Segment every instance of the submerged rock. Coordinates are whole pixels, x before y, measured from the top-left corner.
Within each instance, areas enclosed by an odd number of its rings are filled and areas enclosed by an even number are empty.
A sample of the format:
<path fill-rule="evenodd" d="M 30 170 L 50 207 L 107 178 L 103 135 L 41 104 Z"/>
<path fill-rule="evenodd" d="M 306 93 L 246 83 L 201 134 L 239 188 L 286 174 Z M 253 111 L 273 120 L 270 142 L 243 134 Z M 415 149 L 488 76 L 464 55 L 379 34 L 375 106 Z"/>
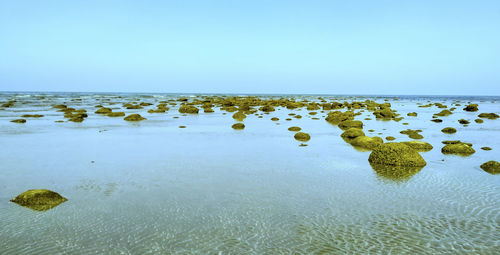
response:
<path fill-rule="evenodd" d="M 11 120 L 10 122 L 17 123 L 26 123 L 26 120 L 24 119 L 13 119 L 15 120 Z"/>
<path fill-rule="evenodd" d="M 451 127 L 447 127 L 445 129 L 444 127 L 441 131 L 444 133 L 451 134 L 458 132 L 457 131 L 455 128 Z"/>
<path fill-rule="evenodd" d="M 490 147 L 481 147 L 482 150 L 489 151 L 493 149 Z"/>
<path fill-rule="evenodd" d="M 354 146 L 370 150 L 372 150 L 376 147 L 383 143 L 383 142 L 382 138 L 378 137 L 359 136 L 350 141 L 350 144 Z"/>
<path fill-rule="evenodd" d="M 299 132 L 295 134 L 294 137 L 296 140 L 305 142 L 310 140 L 310 135 L 306 133 L 302 132 Z"/>
<path fill-rule="evenodd" d="M 418 167 L 422 167 L 426 165 L 426 162 L 420 154 L 416 150 L 405 144 L 401 143 L 383 143 L 376 147 L 370 154 L 368 160 L 371 164 L 386 165 L 397 166 Z"/>
<path fill-rule="evenodd" d="M 245 128 L 245 125 L 242 123 L 236 123 L 232 125 L 232 128 L 236 130 L 241 130 Z"/>
<path fill-rule="evenodd" d="M 440 150 L 444 154 L 452 154 L 464 156 L 467 156 L 475 153 L 475 151 L 470 144 L 459 142 L 461 143 L 457 143 L 447 144 Z"/>
<path fill-rule="evenodd" d="M 421 141 L 407 141 L 401 143 L 405 144 L 418 151 L 429 151 L 433 149 L 433 146 L 429 143 Z"/>
<path fill-rule="evenodd" d="M 181 106 L 180 106 L 178 111 L 181 113 L 197 114 L 199 111 L 200 110 L 196 107 L 191 105 L 183 105 Z"/>
<path fill-rule="evenodd" d="M 26 115 L 22 115 L 21 117 L 26 118 L 39 118 L 44 117 L 44 115 L 38 114 L 24 114 Z"/>
<path fill-rule="evenodd" d="M 491 174 L 500 174 L 500 163 L 496 161 L 489 161 L 482 164 L 481 164 L 480 168 L 487 172 Z"/>
<path fill-rule="evenodd" d="M 141 115 L 137 114 L 131 114 L 124 118 L 124 120 L 129 121 L 141 121 L 146 119 L 147 118 L 143 118 Z"/>
<path fill-rule="evenodd" d="M 301 128 L 296 126 L 291 126 L 293 127 L 289 127 L 288 130 L 293 132 L 297 132 L 301 130 Z"/>
<path fill-rule="evenodd" d="M 45 189 L 31 189 L 33 190 L 28 190 L 19 195 L 13 199 L 11 201 L 22 206 L 27 207 L 34 210 L 41 211 L 45 211 L 55 207 L 64 202 L 68 200 L 59 194 L 55 192 Z"/>
<path fill-rule="evenodd" d="M 462 109 L 465 111 L 473 112 L 478 111 L 478 104 L 470 104 L 468 105 L 464 108 Z"/>

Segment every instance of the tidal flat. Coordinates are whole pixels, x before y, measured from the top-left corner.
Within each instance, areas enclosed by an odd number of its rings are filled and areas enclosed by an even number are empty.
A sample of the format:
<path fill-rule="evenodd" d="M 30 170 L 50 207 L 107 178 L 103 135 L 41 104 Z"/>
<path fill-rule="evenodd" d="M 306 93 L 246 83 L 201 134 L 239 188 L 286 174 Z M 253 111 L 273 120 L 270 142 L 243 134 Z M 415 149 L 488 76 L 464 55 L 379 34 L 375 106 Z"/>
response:
<path fill-rule="evenodd" d="M 145 94 L 121 93 L 25 93 L 3 92 L 0 98 L 0 254 L 56 254 L 60 253 L 99 254 L 355 254 L 373 253 L 394 254 L 498 254 L 500 248 L 500 176 L 495 168 L 500 160 L 500 97 L 414 96 L 259 95 Z M 35 210 L 9 201 L 29 189 L 47 189 L 58 193 L 68 200 L 46 210 Z M 369 156 L 388 142 L 410 151 L 418 164 L 403 165 L 404 157 L 369 160 Z M 392 161 L 389 165 L 371 164 Z"/>

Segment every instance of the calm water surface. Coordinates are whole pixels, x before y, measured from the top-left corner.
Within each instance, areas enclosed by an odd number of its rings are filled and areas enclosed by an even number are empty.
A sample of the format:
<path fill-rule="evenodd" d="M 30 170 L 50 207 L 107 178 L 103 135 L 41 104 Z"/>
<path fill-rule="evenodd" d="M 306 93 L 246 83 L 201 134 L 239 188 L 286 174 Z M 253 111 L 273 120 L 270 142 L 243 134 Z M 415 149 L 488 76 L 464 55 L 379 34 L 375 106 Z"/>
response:
<path fill-rule="evenodd" d="M 123 94 L 46 94 L 0 93 L 0 102 L 17 99 L 15 107 L 0 109 L 0 254 L 146 254 L 150 253 L 197 254 L 345 254 L 373 253 L 394 254 L 497 254 L 500 249 L 500 177 L 483 172 L 478 166 L 489 160 L 500 161 L 500 120 L 486 120 L 481 125 L 473 121 L 480 112 L 500 112 L 500 98 L 408 97 L 390 98 L 391 105 L 406 118 L 400 122 L 376 120 L 370 111 L 355 118 L 364 122 L 366 135 L 393 136 L 399 141 L 408 141 L 408 137 L 398 132 L 407 128 L 422 129 L 423 140 L 433 144 L 434 150 L 422 154 L 428 165 L 408 180 L 396 180 L 377 175 L 367 161 L 369 153 L 356 150 L 340 138 L 342 130 L 324 121 L 325 112 L 312 117 L 305 109 L 292 111 L 282 108 L 261 118 L 250 114 L 244 121 L 246 128 L 240 131 L 232 130 L 232 113 L 225 114 L 215 107 L 213 114 L 181 115 L 175 105 L 165 114 L 147 114 L 149 107 L 139 110 L 121 110 L 130 113 L 139 113 L 148 119 L 138 123 L 129 123 L 120 118 L 111 118 L 94 114 L 96 104 L 118 103 L 110 106 L 120 108 L 122 103 L 136 99 L 153 103 L 179 97 L 175 95 Z M 37 212 L 8 201 L 17 195 L 32 188 L 49 188 L 67 197 L 68 201 L 46 212 Z M 430 101 L 450 105 L 459 100 L 463 106 L 469 101 L 479 103 L 479 112 L 463 112 L 461 106 L 441 124 L 429 121 L 432 115 L 442 110 L 435 107 L 419 108 L 417 104 L 426 104 Z M 82 123 L 54 123 L 64 114 L 51 109 L 52 105 L 65 102 L 71 107 L 88 109 L 89 117 Z M 473 143 L 476 153 L 468 157 L 444 155 L 440 152 L 442 140 L 460 140 Z M 299 126 L 312 137 L 307 147 L 300 147 L 289 130 L 289 126 Z M 43 118 L 29 120 L 24 124 L 16 124 L 9 121 L 27 113 L 45 114 Z M 323 96 L 326 100 L 345 101 L 373 99 L 382 104 L 384 98 Z M 451 135 L 441 133 L 441 129 L 448 126 L 455 127 L 459 132 Z M 302 119 L 285 120 L 290 112 L 303 115 Z M 472 123 L 465 127 L 456 121 L 463 118 Z M 418 117 L 406 117 L 406 112 L 419 112 Z M 482 146 L 493 147 L 492 151 L 481 151 Z M 304 96 L 310 100 L 317 100 L 317 96 Z M 279 117 L 280 121 L 271 121 L 270 117 Z"/>

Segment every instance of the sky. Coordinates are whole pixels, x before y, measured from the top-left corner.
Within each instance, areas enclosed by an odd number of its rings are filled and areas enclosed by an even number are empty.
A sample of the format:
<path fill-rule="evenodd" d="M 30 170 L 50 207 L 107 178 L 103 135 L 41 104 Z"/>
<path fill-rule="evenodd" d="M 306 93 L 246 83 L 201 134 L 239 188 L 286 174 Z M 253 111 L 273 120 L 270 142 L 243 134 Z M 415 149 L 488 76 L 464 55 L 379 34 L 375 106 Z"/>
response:
<path fill-rule="evenodd" d="M 164 1 L 88 0 L 50 0 L 16 1 L 0 0 L 0 91 L 156 92 L 175 93 L 276 93 L 309 94 L 464 95 L 500 95 L 500 1 L 422 0 L 393 1 L 377 0 L 364 1 L 266 0 L 202 1 L 192 0 Z"/>

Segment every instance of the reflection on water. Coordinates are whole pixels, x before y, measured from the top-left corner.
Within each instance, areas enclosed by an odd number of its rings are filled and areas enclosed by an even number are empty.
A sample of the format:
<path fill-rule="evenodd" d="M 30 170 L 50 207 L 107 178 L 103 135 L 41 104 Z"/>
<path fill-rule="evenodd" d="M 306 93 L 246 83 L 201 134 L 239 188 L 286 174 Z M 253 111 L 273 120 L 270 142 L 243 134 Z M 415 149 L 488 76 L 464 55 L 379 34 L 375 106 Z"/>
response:
<path fill-rule="evenodd" d="M 400 166 L 396 166 L 377 164 L 370 164 L 374 171 L 381 177 L 398 182 L 402 181 L 406 181 L 408 180 L 422 169 L 424 167 L 416 167 Z"/>
<path fill-rule="evenodd" d="M 404 122 L 377 121 L 368 110 L 355 118 L 363 121 L 367 135 L 394 136 L 396 141 L 407 141 L 408 137 L 398 132 L 408 129 L 422 129 L 423 140 L 433 145 L 433 150 L 421 153 L 428 165 L 420 169 L 388 169 L 368 164 L 369 151 L 358 151 L 340 137 L 342 130 L 324 121 L 327 111 L 310 116 L 307 109 L 289 109 L 277 107 L 275 112 L 258 116 L 250 114 L 243 121 L 246 129 L 237 131 L 230 128 L 236 121 L 215 106 L 214 112 L 195 115 L 178 114 L 178 103 L 165 113 L 147 113 L 160 102 L 191 95 L 147 94 L 65 94 L 51 93 L 27 95 L 20 94 L 0 94 L 0 103 L 16 100 L 14 106 L 0 111 L 0 254 L 53 254 L 62 253 L 95 254 L 197 254 L 270 254 L 310 253 L 337 254 L 383 253 L 402 254 L 496 254 L 500 247 L 498 236 L 500 229 L 500 179 L 481 170 L 479 166 L 489 160 L 498 160 L 499 141 L 500 120 L 484 120 L 483 124 L 472 122 L 480 112 L 500 112 L 498 98 L 459 98 L 401 97 L 397 100 L 391 99 L 392 108 L 403 116 L 409 112 L 418 111 L 418 117 L 405 117 Z M 50 210 L 42 212 L 30 210 L 8 201 L 17 195 L 36 186 L 56 191 L 70 200 Z M 480 100 L 478 113 L 464 112 L 459 108 L 440 123 L 431 122 L 432 115 L 442 110 L 436 107 L 418 108 L 430 101 L 446 104 L 476 102 Z M 492 151 L 478 150 L 468 157 L 441 154 L 442 140 L 459 140 L 473 144 L 474 148 L 491 147 Z M 111 118 L 95 114 L 97 104 L 119 109 L 127 114 L 138 113 L 148 119 L 137 123 L 129 123 L 120 118 Z M 64 103 L 77 109 L 86 109 L 90 116 L 81 123 L 64 122 L 63 114 L 50 106 Z M 312 137 L 305 147 L 293 138 L 294 132 L 287 131 L 290 126 L 297 126 Z M 371 97 L 321 96 L 326 100 L 346 101 L 372 99 L 382 103 L 384 98 Z M 16 124 L 9 121 L 27 113 L 45 115 L 39 118 L 27 118 L 26 124 Z M 122 103 L 143 102 L 154 104 L 143 109 L 122 109 Z M 457 133 L 450 135 L 441 133 L 442 127 L 456 127 Z M 299 96 L 302 100 L 318 101 L 318 96 Z M 467 127 L 459 124 L 458 119 L 473 120 Z M 290 112 L 303 117 L 288 120 Z"/>

